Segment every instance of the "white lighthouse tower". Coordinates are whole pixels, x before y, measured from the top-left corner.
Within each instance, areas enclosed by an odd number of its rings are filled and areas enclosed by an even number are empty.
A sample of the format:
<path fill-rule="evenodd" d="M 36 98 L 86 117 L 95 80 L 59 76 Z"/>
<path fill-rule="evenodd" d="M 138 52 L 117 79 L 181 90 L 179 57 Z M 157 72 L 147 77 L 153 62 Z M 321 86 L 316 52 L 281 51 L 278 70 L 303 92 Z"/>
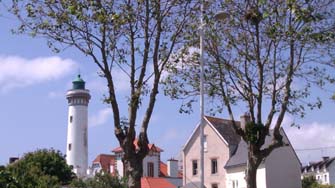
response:
<path fill-rule="evenodd" d="M 68 111 L 68 126 L 67 141 L 66 158 L 67 164 L 73 166 L 73 170 L 76 175 L 81 178 L 86 176 L 88 167 L 88 135 L 87 131 L 88 127 L 88 105 L 90 98 L 89 90 L 85 89 L 85 82 L 81 78 L 79 74 L 76 79 L 72 82 L 73 84 L 72 89 L 68 90 L 66 97 L 68 101 L 69 110 Z"/>

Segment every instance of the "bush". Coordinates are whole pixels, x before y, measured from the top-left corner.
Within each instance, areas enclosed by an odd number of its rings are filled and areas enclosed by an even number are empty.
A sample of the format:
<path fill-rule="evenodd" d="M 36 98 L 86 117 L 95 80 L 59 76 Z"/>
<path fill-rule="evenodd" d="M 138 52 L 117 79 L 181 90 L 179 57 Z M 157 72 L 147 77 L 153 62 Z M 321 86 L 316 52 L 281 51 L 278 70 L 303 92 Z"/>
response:
<path fill-rule="evenodd" d="M 11 164 L 6 167 L 4 172 L 8 173 L 10 177 L 16 180 L 17 184 L 15 188 L 58 188 L 62 185 L 69 184 L 75 176 L 72 171 L 71 167 L 66 164 L 65 157 L 60 151 L 56 151 L 52 149 L 42 149 L 27 153 L 19 160 Z"/>
<path fill-rule="evenodd" d="M 74 179 L 70 185 L 70 188 L 127 188 L 125 179 L 121 178 L 121 179 L 117 176 L 113 176 L 107 173 L 98 173 L 92 178 L 91 178 L 84 180 L 78 179 Z"/>
<path fill-rule="evenodd" d="M 318 183 L 314 176 L 310 176 L 308 177 L 304 177 L 302 180 L 302 188 L 335 188 L 335 186 L 333 185 L 322 185 Z"/>

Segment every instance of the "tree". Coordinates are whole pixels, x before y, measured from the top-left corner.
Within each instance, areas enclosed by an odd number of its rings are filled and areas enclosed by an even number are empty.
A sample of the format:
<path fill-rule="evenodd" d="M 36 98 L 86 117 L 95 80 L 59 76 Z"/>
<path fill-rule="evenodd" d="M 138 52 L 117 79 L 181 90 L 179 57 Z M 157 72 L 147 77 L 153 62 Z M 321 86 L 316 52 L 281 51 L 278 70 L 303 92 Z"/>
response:
<path fill-rule="evenodd" d="M 58 151 L 52 150 L 42 149 L 27 153 L 19 160 L 7 166 L 4 171 L 11 179 L 15 180 L 15 187 L 13 184 L 13 188 L 39 188 L 52 187 L 57 188 L 63 185 L 69 184 L 75 176 L 72 171 L 71 167 L 66 164 L 65 157 Z"/>
<path fill-rule="evenodd" d="M 189 0 L 162 1 L 158 0 L 139 0 L 135 1 L 127 0 L 49 0 L 43 1 L 37 0 L 25 1 L 13 0 L 13 5 L 11 10 L 21 22 L 16 33 L 27 33 L 33 36 L 41 36 L 46 37 L 50 48 L 57 52 L 70 46 L 75 48 L 90 58 L 99 69 L 100 76 L 104 78 L 107 83 L 108 91 L 105 101 L 113 109 L 114 133 L 124 153 L 123 162 L 129 188 L 139 188 L 143 169 L 142 161 L 149 151 L 147 130 L 159 90 L 159 82 L 172 52 L 181 45 L 184 39 L 183 30 L 189 23 L 189 18 L 192 14 L 196 3 Z M 115 87 L 115 71 L 122 72 L 128 76 L 130 91 L 127 100 L 128 114 L 120 112 L 120 98 L 119 92 Z M 139 130 L 139 135 L 136 134 L 135 124 L 138 119 L 138 112 L 141 107 L 145 112 Z M 127 117 L 127 127 L 122 127 L 121 117 Z M 138 137 L 138 148 L 133 145 L 136 136 Z"/>
<path fill-rule="evenodd" d="M 0 166 L 0 187 L 5 188 L 18 188 L 18 183 L 17 181 L 12 175 L 6 168 L 5 166 Z"/>
<path fill-rule="evenodd" d="M 285 114 L 289 114 L 303 118 L 307 110 L 321 107 L 320 98 L 312 99 L 311 94 L 317 88 L 327 88 L 329 83 L 335 82 L 333 73 L 335 52 L 334 47 L 335 30 L 334 17 L 335 2 L 331 0 L 285 0 L 281 1 L 271 0 L 266 1 L 262 0 L 232 1 L 227 0 L 208 4 L 205 20 L 207 20 L 206 26 L 205 63 L 205 87 L 209 101 L 208 109 L 211 114 L 223 111 L 227 113 L 232 121 L 235 131 L 248 145 L 248 168 L 246 174 L 247 188 L 256 188 L 256 177 L 257 169 L 264 159 L 275 149 L 288 144 L 283 142 L 280 130 Z M 188 31 L 190 41 L 179 53 L 175 54 L 173 59 L 176 63 L 169 70 L 171 74 L 165 80 L 166 87 L 165 94 L 170 96 L 174 99 L 183 99 L 184 102 L 180 112 L 192 112 L 192 105 L 196 100 L 199 89 L 199 56 L 197 52 L 198 36 Z M 235 123 L 236 112 L 240 109 L 245 110 L 251 117 L 244 130 Z M 217 10 L 228 13 L 225 21 L 215 21 L 211 18 Z M 264 146 L 266 136 L 271 134 L 273 139 L 271 145 Z M 269 131 L 272 124 L 274 131 Z"/>

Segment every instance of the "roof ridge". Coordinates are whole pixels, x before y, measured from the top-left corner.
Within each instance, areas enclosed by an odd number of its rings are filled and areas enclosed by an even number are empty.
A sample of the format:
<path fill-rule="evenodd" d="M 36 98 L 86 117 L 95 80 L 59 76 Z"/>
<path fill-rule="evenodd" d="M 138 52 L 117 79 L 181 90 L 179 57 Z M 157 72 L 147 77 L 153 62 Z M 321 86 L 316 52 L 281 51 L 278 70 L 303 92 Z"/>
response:
<path fill-rule="evenodd" d="M 234 120 L 222 118 L 218 117 L 205 115 L 205 118 L 210 118 L 223 121 L 230 121 L 241 122 L 238 120 Z"/>

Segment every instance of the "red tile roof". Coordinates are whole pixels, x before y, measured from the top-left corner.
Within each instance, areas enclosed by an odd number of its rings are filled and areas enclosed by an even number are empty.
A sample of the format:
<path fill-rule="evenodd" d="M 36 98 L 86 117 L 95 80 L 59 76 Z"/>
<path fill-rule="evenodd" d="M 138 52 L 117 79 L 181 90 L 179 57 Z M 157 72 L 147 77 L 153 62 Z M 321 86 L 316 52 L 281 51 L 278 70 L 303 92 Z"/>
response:
<path fill-rule="evenodd" d="M 160 172 L 159 176 L 162 177 L 169 177 L 167 170 L 167 164 L 163 163 L 165 162 L 160 161 Z M 180 172 L 178 172 L 178 178 L 182 178 L 182 173 Z"/>
<path fill-rule="evenodd" d="M 111 165 L 114 166 L 116 160 L 114 155 L 105 154 L 101 154 L 99 155 L 94 159 L 93 163 L 100 163 L 102 169 L 107 172 L 110 172 L 110 167 Z"/>
<path fill-rule="evenodd" d="M 159 152 L 163 152 L 163 151 L 162 149 L 158 147 L 153 144 L 148 144 L 149 149 L 150 151 Z M 118 147 L 114 149 L 113 148 L 112 152 L 117 153 L 119 153 L 123 151 L 124 150 L 120 147 Z M 138 144 L 138 139 L 135 139 L 133 143 L 134 144 L 136 149 L 139 149 L 138 145 L 137 142 Z"/>
<path fill-rule="evenodd" d="M 141 180 L 141 188 L 176 188 L 176 185 L 174 185 L 164 178 L 145 177 L 142 177 Z"/>

